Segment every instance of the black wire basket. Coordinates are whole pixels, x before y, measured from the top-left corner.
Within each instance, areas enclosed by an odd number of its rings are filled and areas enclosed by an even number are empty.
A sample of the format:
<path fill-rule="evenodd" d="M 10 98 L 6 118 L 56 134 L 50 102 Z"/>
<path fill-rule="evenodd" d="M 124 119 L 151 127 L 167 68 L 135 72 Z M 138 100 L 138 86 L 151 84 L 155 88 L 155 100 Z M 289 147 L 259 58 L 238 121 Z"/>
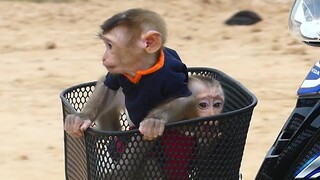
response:
<path fill-rule="evenodd" d="M 225 103 L 224 112 L 218 115 L 196 118 L 173 123 L 166 124 L 164 135 L 152 141 L 143 141 L 141 135 L 137 129 L 130 130 L 125 113 L 122 113 L 120 120 L 122 127 L 122 131 L 102 131 L 98 130 L 93 127 L 85 131 L 84 138 L 73 138 L 64 132 L 65 174 L 67 180 L 84 180 L 88 179 L 92 180 L 113 179 L 146 179 L 150 180 L 161 179 L 197 179 L 201 180 L 208 179 L 215 179 L 232 180 L 239 179 L 242 158 L 253 110 L 257 103 L 257 98 L 240 83 L 226 74 L 216 69 L 199 67 L 193 67 L 188 69 L 189 75 L 193 74 L 212 77 L 220 81 L 225 94 Z M 67 114 L 80 112 L 93 91 L 96 82 L 91 82 L 73 86 L 64 90 L 60 95 L 64 120 Z"/>

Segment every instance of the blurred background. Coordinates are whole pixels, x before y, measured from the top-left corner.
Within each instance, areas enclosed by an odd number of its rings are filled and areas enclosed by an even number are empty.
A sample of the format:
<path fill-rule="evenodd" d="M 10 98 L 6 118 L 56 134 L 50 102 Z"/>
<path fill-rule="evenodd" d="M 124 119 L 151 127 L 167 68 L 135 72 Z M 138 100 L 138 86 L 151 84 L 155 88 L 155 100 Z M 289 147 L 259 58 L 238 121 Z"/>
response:
<path fill-rule="evenodd" d="M 15 180 L 26 179 L 36 180 L 45 179 L 51 179 L 55 180 L 64 179 L 63 127 L 61 106 L 59 95 L 61 91 L 73 85 L 95 80 L 106 72 L 100 61 L 104 51 L 104 44 L 96 35 L 102 22 L 113 14 L 126 9 L 136 7 L 148 8 L 157 12 L 163 16 L 167 22 L 169 35 L 166 46 L 176 49 L 184 62 L 190 67 L 207 67 L 219 69 L 236 79 L 257 96 L 258 100 L 251 122 L 241 168 L 243 179 L 250 180 L 254 178 L 267 152 L 273 143 L 295 105 L 297 89 L 312 66 L 319 58 L 316 48 L 304 44 L 291 36 L 288 29 L 288 19 L 293 0 L 165 0 L 160 1 L 142 0 L 29 0 L 0 0 L 0 96 L 1 100 L 0 109 L 1 122 L 0 135 L 0 169 L 1 179 Z M 228 26 L 224 23 L 229 17 L 242 10 L 252 10 L 261 17 L 262 21 L 251 25 Z"/>

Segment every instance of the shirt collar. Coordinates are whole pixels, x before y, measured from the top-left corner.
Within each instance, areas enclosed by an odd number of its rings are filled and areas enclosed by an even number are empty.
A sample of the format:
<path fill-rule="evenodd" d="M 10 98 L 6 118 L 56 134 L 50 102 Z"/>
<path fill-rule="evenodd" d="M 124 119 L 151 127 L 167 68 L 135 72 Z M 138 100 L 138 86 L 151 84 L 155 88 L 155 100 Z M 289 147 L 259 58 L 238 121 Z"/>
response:
<path fill-rule="evenodd" d="M 150 68 L 146 70 L 139 70 L 137 71 L 135 76 L 133 77 L 125 73 L 126 74 L 122 74 L 133 83 L 136 84 L 139 82 L 142 77 L 142 76 L 146 75 L 151 74 L 162 68 L 164 64 L 164 51 L 162 50 L 161 49 L 159 57 L 156 64 Z"/>

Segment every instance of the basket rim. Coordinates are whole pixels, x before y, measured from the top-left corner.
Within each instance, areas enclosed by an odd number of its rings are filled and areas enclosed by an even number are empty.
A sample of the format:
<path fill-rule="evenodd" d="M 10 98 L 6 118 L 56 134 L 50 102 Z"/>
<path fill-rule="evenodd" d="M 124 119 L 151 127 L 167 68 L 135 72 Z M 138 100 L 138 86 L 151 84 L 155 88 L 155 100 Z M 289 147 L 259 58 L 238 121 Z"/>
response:
<path fill-rule="evenodd" d="M 237 80 L 220 70 L 212 68 L 206 67 L 189 67 L 188 72 L 206 71 L 211 72 L 215 72 L 219 74 L 219 75 L 232 81 L 238 86 L 242 89 L 250 96 L 252 101 L 248 106 L 234 110 L 229 112 L 225 112 L 220 114 L 202 117 L 198 117 L 180 121 L 178 122 L 171 122 L 166 124 L 165 127 L 172 127 L 182 125 L 186 125 L 191 124 L 197 122 L 201 122 L 214 119 L 215 120 L 220 120 L 228 116 L 230 116 L 238 114 L 249 111 L 253 111 L 254 107 L 257 105 L 258 101 L 257 97 L 250 91 L 241 83 Z M 67 88 L 60 93 L 60 97 L 61 101 L 63 101 L 64 106 L 67 106 L 72 112 L 73 113 L 79 113 L 72 106 L 64 96 L 64 94 L 72 89 L 80 88 L 86 86 L 91 85 L 95 85 L 96 81 L 90 81 L 92 82 L 87 82 L 75 85 L 68 88 Z M 89 127 L 85 132 L 92 134 L 96 134 L 97 133 L 105 135 L 123 135 L 130 134 L 139 133 L 139 130 L 137 129 L 128 130 L 124 131 L 104 131 Z"/>

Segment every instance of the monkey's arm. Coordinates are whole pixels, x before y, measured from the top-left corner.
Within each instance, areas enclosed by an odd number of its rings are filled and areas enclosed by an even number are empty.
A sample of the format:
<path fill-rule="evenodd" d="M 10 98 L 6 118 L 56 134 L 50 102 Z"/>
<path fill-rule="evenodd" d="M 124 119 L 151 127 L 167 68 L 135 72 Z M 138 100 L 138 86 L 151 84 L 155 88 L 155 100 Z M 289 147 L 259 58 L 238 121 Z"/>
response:
<path fill-rule="evenodd" d="M 196 103 L 196 96 L 192 95 L 188 97 L 181 97 L 170 101 L 157 107 L 150 111 L 146 118 L 140 123 L 139 130 L 144 136 L 143 136 L 145 140 L 151 140 L 163 134 L 165 123 L 178 121 L 186 119 L 189 117 L 195 116 L 197 114 Z"/>
<path fill-rule="evenodd" d="M 95 121 L 98 116 L 103 110 L 110 101 L 112 101 L 113 98 L 117 92 L 118 91 L 114 91 L 106 87 L 104 84 L 105 77 L 103 76 L 98 80 L 96 84 L 95 89 L 91 95 L 89 99 L 79 114 L 86 117 L 92 121 Z"/>
<path fill-rule="evenodd" d="M 150 111 L 148 115 L 147 114 L 147 118 L 153 118 L 163 120 L 167 123 L 170 122 L 174 122 L 182 120 L 185 118 L 190 117 L 197 114 L 196 104 L 197 104 L 195 96 L 192 95 L 188 97 L 182 97 L 175 99 L 172 100 L 166 103 L 162 104 Z"/>
<path fill-rule="evenodd" d="M 105 107 L 105 105 L 111 102 L 114 96 L 117 92 L 118 91 L 115 91 L 111 90 L 104 86 L 103 82 L 105 78 L 106 77 L 101 77 L 97 82 L 95 89 L 92 94 L 88 101 L 85 105 L 80 113 L 67 115 L 65 119 L 65 126 L 64 128 L 68 134 L 73 136 L 76 137 L 81 137 L 83 133 L 82 132 L 92 125 L 93 122 L 98 116 Z"/>

